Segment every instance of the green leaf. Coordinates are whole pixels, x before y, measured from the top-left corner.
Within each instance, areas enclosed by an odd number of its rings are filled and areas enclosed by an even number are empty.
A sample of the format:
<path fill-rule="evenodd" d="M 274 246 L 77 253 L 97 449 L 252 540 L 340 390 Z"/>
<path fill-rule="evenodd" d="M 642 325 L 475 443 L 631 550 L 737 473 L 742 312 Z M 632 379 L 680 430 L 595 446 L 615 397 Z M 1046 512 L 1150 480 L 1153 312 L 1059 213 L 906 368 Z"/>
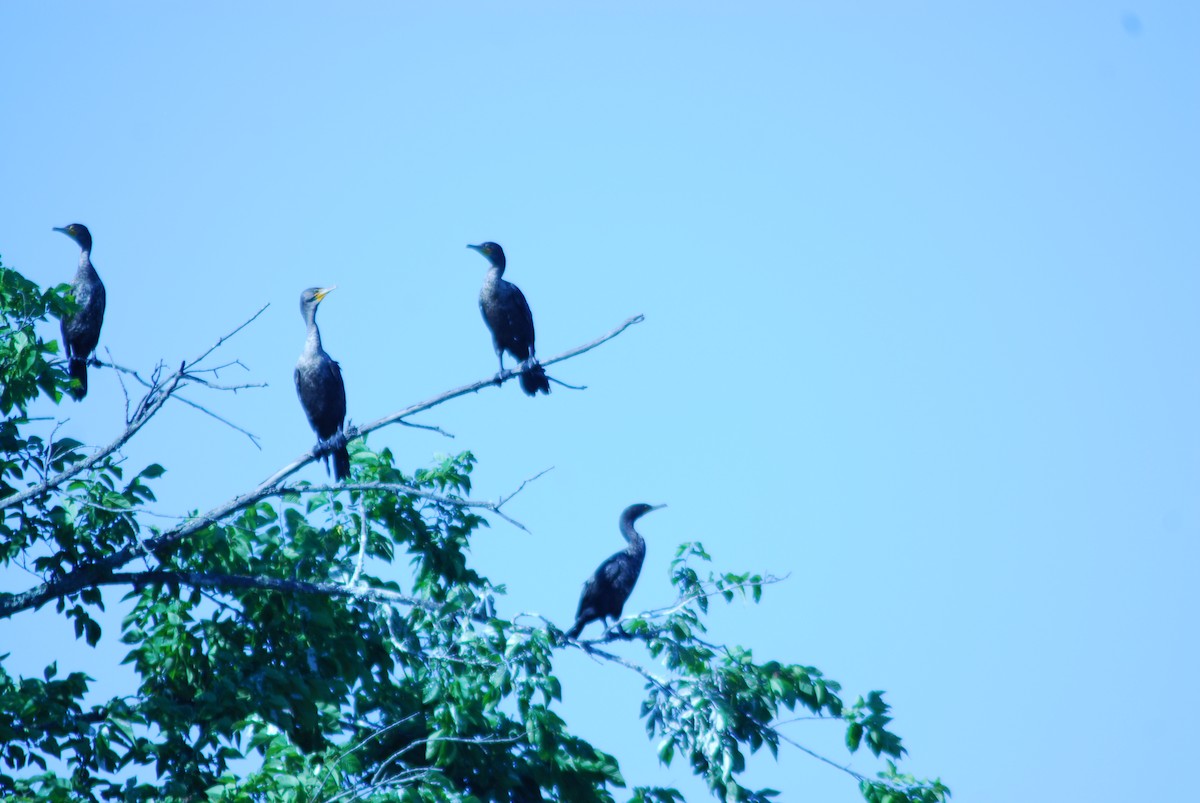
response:
<path fill-rule="evenodd" d="M 856 752 L 859 747 L 863 733 L 863 726 L 857 722 L 849 724 L 846 734 L 846 745 L 851 753 Z"/>

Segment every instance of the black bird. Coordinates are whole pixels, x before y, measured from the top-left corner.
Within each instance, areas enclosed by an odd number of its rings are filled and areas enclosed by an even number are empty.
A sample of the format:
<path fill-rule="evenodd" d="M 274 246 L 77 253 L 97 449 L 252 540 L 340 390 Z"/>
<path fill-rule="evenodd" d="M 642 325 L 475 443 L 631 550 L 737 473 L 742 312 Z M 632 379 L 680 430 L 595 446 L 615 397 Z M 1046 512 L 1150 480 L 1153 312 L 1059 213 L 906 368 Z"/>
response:
<path fill-rule="evenodd" d="M 628 543 L 626 549 L 616 553 L 603 562 L 593 575 L 584 583 L 574 625 L 566 635 L 570 638 L 577 638 L 588 623 L 599 620 L 606 624 L 609 617 L 619 620 L 624 606 L 632 591 L 640 573 L 645 553 L 645 542 L 634 528 L 635 521 L 649 512 L 666 506 L 640 503 L 626 507 L 620 518 L 620 531 Z"/>
<path fill-rule="evenodd" d="M 52 229 L 65 234 L 76 242 L 81 248 L 79 267 L 71 283 L 73 294 L 78 307 L 76 313 L 60 321 L 70 377 L 78 382 L 69 391 L 76 400 L 82 400 L 87 394 L 87 361 L 97 345 L 103 321 L 106 303 L 106 290 L 90 260 L 92 238 L 86 226 L 76 223 L 64 227 Z"/>
<path fill-rule="evenodd" d="M 301 295 L 300 302 L 301 312 L 307 326 L 307 335 L 304 348 L 297 363 L 294 375 L 297 393 L 311 426 L 318 436 L 317 454 L 325 458 L 327 470 L 330 454 L 333 459 L 333 473 L 336 480 L 343 480 L 349 476 L 350 466 L 346 440 L 342 430 L 346 412 L 346 398 L 344 385 L 339 365 L 322 348 L 320 333 L 315 320 L 317 306 L 335 287 L 306 289 Z"/>
<path fill-rule="evenodd" d="M 500 365 L 497 382 L 504 376 L 503 354 L 506 350 L 522 363 L 520 381 L 525 394 L 533 396 L 539 391 L 550 394 L 549 382 L 543 368 L 536 360 L 534 343 L 535 337 L 532 315 L 526 299 L 518 287 L 502 278 L 507 263 L 502 247 L 492 241 L 478 245 L 467 245 L 488 259 L 490 266 L 480 293 L 479 302 L 483 317 L 493 336 L 494 346 Z"/>

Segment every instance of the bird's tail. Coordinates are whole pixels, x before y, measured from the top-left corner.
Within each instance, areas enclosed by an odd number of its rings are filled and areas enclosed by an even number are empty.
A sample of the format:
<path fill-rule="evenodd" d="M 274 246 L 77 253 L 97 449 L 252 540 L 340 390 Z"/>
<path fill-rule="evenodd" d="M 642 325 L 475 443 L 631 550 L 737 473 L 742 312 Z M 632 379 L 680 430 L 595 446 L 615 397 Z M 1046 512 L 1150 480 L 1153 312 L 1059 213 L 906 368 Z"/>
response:
<path fill-rule="evenodd" d="M 577 639 L 580 635 L 586 623 L 584 619 L 579 619 L 570 630 L 565 633 L 566 637 L 572 639 Z"/>
<path fill-rule="evenodd" d="M 346 445 L 343 443 L 332 450 L 334 476 L 337 481 L 341 481 L 348 478 L 350 474 L 350 459 Z"/>
<path fill-rule="evenodd" d="M 78 387 L 72 386 L 69 391 L 75 400 L 81 400 L 87 395 L 87 364 L 86 359 L 71 358 L 69 361 L 69 374 L 72 379 L 78 381 Z"/>
<path fill-rule="evenodd" d="M 546 394 L 550 393 L 549 381 L 543 368 L 536 360 L 532 358 L 523 365 L 520 380 L 522 388 L 527 395 L 534 396 L 540 391 Z"/>
<path fill-rule="evenodd" d="M 331 456 L 333 465 L 333 474 L 336 481 L 341 481 L 348 478 L 350 474 L 350 462 L 347 445 L 347 440 L 343 431 L 339 428 L 331 437 L 322 443 L 325 450 L 327 459 Z"/>

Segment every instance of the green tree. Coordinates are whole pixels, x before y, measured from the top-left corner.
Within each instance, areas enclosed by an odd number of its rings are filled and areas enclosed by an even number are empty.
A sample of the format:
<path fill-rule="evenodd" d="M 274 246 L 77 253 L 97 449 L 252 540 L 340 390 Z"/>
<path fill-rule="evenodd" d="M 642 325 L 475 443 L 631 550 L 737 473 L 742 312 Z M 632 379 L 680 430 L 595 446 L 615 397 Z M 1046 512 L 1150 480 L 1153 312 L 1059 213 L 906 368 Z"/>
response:
<path fill-rule="evenodd" d="M 765 801 L 774 794 L 738 783 L 749 753 L 793 749 L 812 754 L 779 728 L 793 711 L 842 720 L 851 753 L 864 746 L 887 764 L 875 779 L 851 772 L 868 802 L 944 801 L 947 787 L 900 773 L 892 762 L 905 754 L 880 691 L 847 703 L 838 684 L 811 666 L 757 660 L 748 650 L 707 641 L 704 620 L 710 604 L 745 596 L 757 601 L 772 577 L 714 572 L 700 543 L 680 545 L 671 571 L 677 603 L 624 620 L 626 633 L 573 642 L 549 621 L 502 615 L 503 588 L 470 567 L 466 548 L 487 514 L 506 518 L 501 505 L 469 498 L 474 459 L 468 451 L 406 475 L 387 449 L 371 450 L 366 433 L 491 383 L 486 379 L 352 430 L 353 478 L 337 487 L 288 480 L 315 456 L 305 455 L 253 490 L 165 530 L 149 525 L 143 511 L 164 468 L 154 463 L 131 475 L 119 462 L 120 449 L 184 386 L 205 382 L 205 355 L 142 380 L 148 388 L 111 444 L 91 450 L 26 412 L 35 401 L 58 403 L 68 384 L 54 341 L 41 340 L 35 328 L 72 308 L 65 285 L 45 292 L 13 270 L 0 266 L 0 555 L 6 568 L 21 566 L 38 577 L 25 591 L 0 594 L 0 617 L 13 617 L 50 604 L 90 645 L 106 637 L 96 619 L 109 585 L 125 592 L 120 636 L 138 680 L 125 694 L 98 701 L 86 673 L 48 665 L 40 678 L 12 677 L 0 659 L 0 796 L 7 800 L 270 800 L 537 801 L 681 801 L 676 789 L 627 786 L 614 757 L 571 733 L 554 708 L 562 693 L 553 662 L 560 651 L 578 648 L 644 678 L 647 745 L 665 763 L 683 759 L 722 801 Z M 411 565 L 409 590 L 370 574 L 368 566 L 394 566 Z M 641 642 L 645 658 L 636 664 L 605 649 L 618 636 Z M 565 360 L 618 334 L 637 317 L 600 339 L 549 361 Z"/>

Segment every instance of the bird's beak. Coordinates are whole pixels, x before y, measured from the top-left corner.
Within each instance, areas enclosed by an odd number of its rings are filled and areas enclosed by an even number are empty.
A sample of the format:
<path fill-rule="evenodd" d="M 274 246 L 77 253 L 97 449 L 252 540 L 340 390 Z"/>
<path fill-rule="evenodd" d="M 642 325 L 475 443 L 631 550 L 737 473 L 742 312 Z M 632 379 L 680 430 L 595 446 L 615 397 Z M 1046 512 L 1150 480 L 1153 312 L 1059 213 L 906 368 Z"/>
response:
<path fill-rule="evenodd" d="M 466 247 L 469 249 L 474 250 L 478 252 L 482 252 L 482 245 L 474 245 L 468 244 Z"/>
<path fill-rule="evenodd" d="M 323 300 L 323 298 L 336 289 L 336 285 L 320 289 L 314 294 L 314 298 L 317 303 Z"/>
<path fill-rule="evenodd" d="M 66 228 L 62 227 L 55 227 L 51 230 L 58 232 L 69 235 L 69 233 Z"/>
<path fill-rule="evenodd" d="M 650 511 L 666 508 L 668 506 L 665 504 L 660 504 L 662 505 L 651 506 Z"/>

